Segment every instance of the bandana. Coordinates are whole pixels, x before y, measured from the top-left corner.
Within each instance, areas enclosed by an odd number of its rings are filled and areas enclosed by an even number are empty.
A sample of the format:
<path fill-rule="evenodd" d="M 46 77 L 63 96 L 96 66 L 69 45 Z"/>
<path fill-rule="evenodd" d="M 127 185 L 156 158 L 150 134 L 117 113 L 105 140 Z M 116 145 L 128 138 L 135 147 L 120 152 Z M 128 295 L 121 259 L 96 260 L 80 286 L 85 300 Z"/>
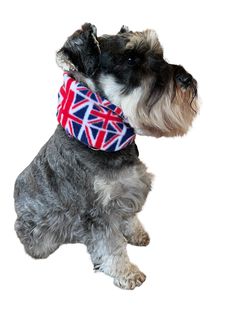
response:
<path fill-rule="evenodd" d="M 64 77 L 64 82 L 58 95 L 57 120 L 66 131 L 68 135 L 75 138 L 91 148 L 109 152 L 113 152 L 121 150 L 134 141 L 135 137 L 134 129 L 125 121 L 125 118 L 121 108 L 113 104 L 108 100 L 98 94 L 93 92 L 83 84 L 70 77 L 65 72 Z"/>

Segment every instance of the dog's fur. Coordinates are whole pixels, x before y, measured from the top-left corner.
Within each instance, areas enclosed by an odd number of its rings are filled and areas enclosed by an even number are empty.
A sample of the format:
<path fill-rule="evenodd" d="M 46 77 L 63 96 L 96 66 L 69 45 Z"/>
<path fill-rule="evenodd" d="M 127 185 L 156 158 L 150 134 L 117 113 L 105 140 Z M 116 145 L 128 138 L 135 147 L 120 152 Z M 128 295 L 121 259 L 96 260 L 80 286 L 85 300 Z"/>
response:
<path fill-rule="evenodd" d="M 137 218 L 137 214 L 141 209 L 151 188 L 152 175 L 146 172 L 146 166 L 138 159 L 138 152 L 135 142 L 119 152 L 109 153 L 92 150 L 78 141 L 68 137 L 62 127 L 58 126 L 55 132 L 28 167 L 19 175 L 16 181 L 14 194 L 17 217 L 15 229 L 28 254 L 35 258 L 46 258 L 63 243 L 82 243 L 86 245 L 90 254 L 95 270 L 100 270 L 114 278 L 114 283 L 121 288 L 132 289 L 142 284 L 146 277 L 134 264 L 130 263 L 126 250 L 127 243 L 135 245 L 148 245 L 149 237 Z M 68 71 L 74 78 L 83 82 L 92 90 L 98 92 L 123 109 L 125 116 L 138 134 L 160 137 L 182 135 L 187 132 L 197 112 L 197 83 L 181 66 L 168 64 L 163 58 L 163 51 L 155 31 L 131 32 L 124 26 L 115 36 L 104 35 L 98 38 L 95 26 L 86 23 L 69 38 L 57 54 L 57 63 L 64 70 Z"/>

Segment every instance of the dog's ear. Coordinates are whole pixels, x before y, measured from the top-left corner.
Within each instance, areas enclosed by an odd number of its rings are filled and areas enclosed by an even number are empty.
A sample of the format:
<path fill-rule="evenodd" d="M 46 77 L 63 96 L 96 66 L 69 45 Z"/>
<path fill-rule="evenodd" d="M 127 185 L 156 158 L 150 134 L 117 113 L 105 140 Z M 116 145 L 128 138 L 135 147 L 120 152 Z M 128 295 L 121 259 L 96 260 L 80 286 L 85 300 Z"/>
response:
<path fill-rule="evenodd" d="M 123 33 L 127 33 L 131 31 L 129 30 L 128 26 L 123 25 L 118 33 L 119 34 Z"/>
<path fill-rule="evenodd" d="M 69 37 L 62 48 L 58 51 L 56 57 L 57 63 L 62 69 L 66 71 L 73 70 L 81 72 L 87 76 L 92 76 L 96 70 L 99 66 L 100 62 L 100 51 L 99 44 L 97 40 L 97 30 L 95 26 L 89 23 L 85 23 L 80 30 L 78 30 Z"/>

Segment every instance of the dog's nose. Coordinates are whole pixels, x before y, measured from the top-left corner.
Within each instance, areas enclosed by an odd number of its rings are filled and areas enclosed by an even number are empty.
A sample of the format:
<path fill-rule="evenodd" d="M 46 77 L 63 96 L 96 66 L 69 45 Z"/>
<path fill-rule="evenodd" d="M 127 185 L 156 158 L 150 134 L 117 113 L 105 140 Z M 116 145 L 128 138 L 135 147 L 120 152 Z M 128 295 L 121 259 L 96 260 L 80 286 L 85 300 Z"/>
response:
<path fill-rule="evenodd" d="M 186 73 L 177 74 L 176 77 L 176 81 L 182 86 L 186 88 L 193 82 L 193 78 L 191 74 L 190 76 L 190 74 L 186 72 Z"/>

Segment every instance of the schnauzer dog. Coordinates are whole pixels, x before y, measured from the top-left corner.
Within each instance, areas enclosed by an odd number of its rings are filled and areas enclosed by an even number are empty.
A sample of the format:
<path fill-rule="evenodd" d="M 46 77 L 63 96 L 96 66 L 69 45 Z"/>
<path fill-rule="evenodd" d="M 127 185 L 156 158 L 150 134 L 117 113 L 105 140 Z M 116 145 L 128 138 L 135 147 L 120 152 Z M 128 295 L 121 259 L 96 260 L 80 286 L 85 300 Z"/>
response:
<path fill-rule="evenodd" d="M 146 277 L 137 266 L 131 263 L 126 251 L 127 243 L 139 246 L 146 246 L 149 242 L 149 236 L 136 215 L 142 208 L 151 187 L 152 175 L 147 172 L 145 165 L 138 159 L 138 150 L 134 141 L 134 134 L 158 137 L 169 137 L 185 135 L 198 111 L 197 94 L 197 81 L 181 66 L 167 63 L 163 57 L 163 50 L 155 31 L 149 29 L 142 32 L 133 32 L 123 25 L 118 34 L 98 36 L 94 25 L 87 23 L 68 38 L 64 45 L 57 53 L 57 63 L 65 73 L 67 82 L 60 92 L 59 98 L 58 116 L 62 115 L 55 132 L 28 167 L 16 179 L 14 195 L 17 218 L 15 225 L 15 230 L 27 253 L 35 258 L 46 258 L 63 243 L 82 243 L 86 245 L 95 269 L 101 271 L 114 278 L 114 284 L 123 289 L 133 289 L 143 283 Z M 76 128 L 82 128 L 84 122 L 79 121 L 87 114 L 79 107 L 84 101 L 74 102 L 74 106 L 84 114 L 73 118 L 81 125 L 76 125 L 73 120 L 66 126 L 61 122 L 65 114 L 62 103 L 80 87 L 80 95 L 85 94 L 94 100 L 93 110 L 113 117 L 114 124 L 106 122 L 110 129 L 126 129 L 125 145 L 118 145 L 115 141 L 117 134 L 112 139 L 113 149 L 109 149 L 109 143 L 98 147 L 94 144 L 93 139 L 85 139 L 90 136 L 88 127 L 84 126 L 84 134 L 79 138 Z M 93 118 L 99 128 L 103 122 L 94 114 Z M 101 135 L 104 129 L 91 132 Z M 74 84 L 75 90 L 71 90 L 68 84 Z"/>

